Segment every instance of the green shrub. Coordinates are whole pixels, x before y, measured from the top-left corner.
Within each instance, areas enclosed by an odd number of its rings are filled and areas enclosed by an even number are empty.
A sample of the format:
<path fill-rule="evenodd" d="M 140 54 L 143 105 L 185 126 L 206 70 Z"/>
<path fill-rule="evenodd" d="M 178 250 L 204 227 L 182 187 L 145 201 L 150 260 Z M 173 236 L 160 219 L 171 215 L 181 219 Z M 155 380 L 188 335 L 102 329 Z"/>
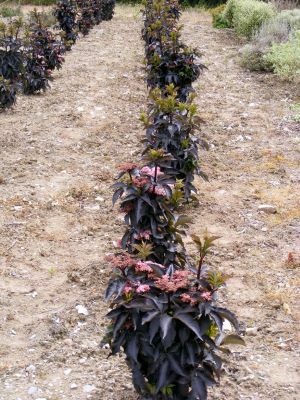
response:
<path fill-rule="evenodd" d="M 300 30 L 299 30 L 293 34 L 292 34 L 288 42 L 279 44 L 275 43 L 272 46 L 270 50 L 264 57 L 265 60 L 273 65 L 274 72 L 279 76 L 287 80 L 300 80 Z"/>
<path fill-rule="evenodd" d="M 270 50 L 273 44 L 278 44 L 287 42 L 291 34 L 292 33 L 300 29 L 300 10 L 293 10 L 289 11 L 284 11 L 280 13 L 274 18 L 263 23 L 259 31 L 255 33 L 250 44 L 247 44 L 241 51 L 241 65 L 251 70 L 264 71 L 269 71 L 273 70 L 273 65 L 269 60 L 264 57 Z"/>
<path fill-rule="evenodd" d="M 274 7 L 270 4 L 261 1 L 255 0 L 229 0 L 229 1 L 224 12 L 224 15 L 228 22 L 230 26 L 234 28 L 236 32 L 239 36 L 244 36 L 250 38 L 260 27 L 264 22 L 272 18 L 276 15 L 276 11 Z"/>
<path fill-rule="evenodd" d="M 285 22 L 287 23 L 291 30 L 299 30 L 300 28 L 300 9 L 295 9 L 291 10 L 286 10 L 282 11 L 276 16 L 276 20 L 280 21 Z"/>
<path fill-rule="evenodd" d="M 0 9 L 0 15 L 5 18 L 10 18 L 16 16 L 20 16 L 22 15 L 22 11 L 21 11 L 20 7 L 15 8 L 9 7 L 4 7 Z"/>
<path fill-rule="evenodd" d="M 275 7 L 278 11 L 287 10 L 292 10 L 299 6 L 299 0 L 271 0 L 271 2 Z"/>
<path fill-rule="evenodd" d="M 46 27 L 50 27 L 55 25 L 57 21 L 56 17 L 54 15 L 52 10 L 48 11 L 43 11 L 39 12 L 39 19 L 41 22 L 42 26 Z M 34 23 L 36 21 L 35 16 L 35 11 L 33 11 L 29 13 L 28 22 L 30 24 Z"/>
<path fill-rule="evenodd" d="M 224 17 L 227 21 L 230 27 L 233 27 L 233 18 L 236 11 L 236 7 L 238 2 L 238 0 L 228 0 L 224 12 Z"/>
<path fill-rule="evenodd" d="M 224 16 L 224 11 L 226 6 L 227 5 L 223 4 L 210 10 L 211 15 L 212 15 L 213 22 L 213 27 L 221 29 L 222 28 L 226 28 L 230 27 L 228 23 L 228 22 Z"/>

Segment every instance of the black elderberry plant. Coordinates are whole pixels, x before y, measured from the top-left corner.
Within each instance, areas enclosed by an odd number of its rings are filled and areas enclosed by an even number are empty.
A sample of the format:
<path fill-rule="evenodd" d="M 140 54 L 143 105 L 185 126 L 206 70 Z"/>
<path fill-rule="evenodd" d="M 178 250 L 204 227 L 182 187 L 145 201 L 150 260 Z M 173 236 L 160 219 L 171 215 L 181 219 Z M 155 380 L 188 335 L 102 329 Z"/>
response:
<path fill-rule="evenodd" d="M 120 197 L 121 201 L 120 210 L 125 214 L 124 218 L 127 228 L 125 233 L 121 240 L 120 245 L 122 249 L 126 249 L 132 254 L 136 254 L 143 258 L 147 258 L 155 262 L 162 263 L 173 268 L 177 268 L 186 263 L 185 252 L 183 249 L 183 243 L 178 233 L 184 234 L 184 228 L 189 220 L 186 216 L 175 216 L 168 200 L 172 195 L 171 187 L 176 183 L 174 178 L 164 174 L 158 164 L 163 164 L 163 161 L 169 160 L 169 155 L 165 155 L 162 150 L 151 150 L 149 153 L 149 164 L 139 168 L 135 164 L 127 163 L 120 166 L 119 182 L 114 185 L 116 189 L 113 198 L 114 204 Z"/>
<path fill-rule="evenodd" d="M 108 21 L 112 19 L 114 14 L 115 7 L 116 1 L 114 0 L 102 0 L 102 18 L 104 21 Z"/>
<path fill-rule="evenodd" d="M 227 320 L 238 333 L 239 325 L 236 317 L 233 313 L 217 304 L 217 292 L 224 284 L 226 277 L 208 270 L 203 263 L 217 237 L 206 236 L 202 239 L 194 234 L 192 237 L 198 249 L 198 262 L 193 266 L 185 265 L 183 269 L 177 270 L 141 257 L 126 253 L 108 256 L 108 260 L 115 267 L 106 292 L 106 298 L 111 301 L 111 310 L 107 316 L 111 321 L 102 343 L 109 343 L 112 355 L 117 354 L 123 347 L 128 365 L 131 370 L 134 387 L 143 400 L 206 400 L 208 387 L 216 384 L 220 376 L 222 365 L 222 353 L 229 350 L 224 346 L 231 344 L 244 344 L 243 340 L 238 334 L 224 335 L 223 323 Z"/>
<path fill-rule="evenodd" d="M 11 84 L 10 81 L 7 80 L 0 76 L 0 109 L 3 110 L 9 108 L 13 106 L 16 100 L 16 95 L 17 93 L 15 85 Z"/>
<path fill-rule="evenodd" d="M 77 24 L 76 20 L 78 13 L 76 3 L 74 0 L 59 0 L 56 5 L 54 11 L 54 15 L 57 19 L 58 23 L 57 28 L 61 29 L 63 33 L 62 36 L 65 46 L 66 50 L 71 50 L 72 45 L 76 42 L 77 38 Z"/>
<path fill-rule="evenodd" d="M 192 84 L 199 76 L 204 67 L 199 60 L 200 55 L 196 49 L 192 49 L 183 44 L 180 39 L 181 33 L 181 28 L 177 23 L 180 13 L 178 2 L 174 0 L 167 2 L 160 0 L 156 0 L 147 2 L 145 14 L 145 20 L 143 32 L 143 37 L 146 43 L 145 47 L 147 79 L 148 86 L 152 89 L 156 87 L 164 89 L 167 84 L 174 83 L 177 88 L 177 95 L 181 101 L 186 101 L 189 93 L 193 91 Z"/>
<path fill-rule="evenodd" d="M 150 102 L 147 114 L 142 114 L 141 119 L 146 127 L 146 136 L 145 143 L 147 152 L 151 149 L 161 149 L 172 156 L 169 160 L 165 160 L 159 165 L 161 170 L 178 181 L 182 181 L 182 188 L 185 200 L 189 200 L 192 196 L 192 192 L 196 193 L 196 189 L 193 183 L 195 174 L 199 174 L 205 179 L 207 179 L 206 175 L 200 168 L 198 161 L 198 148 L 199 144 L 208 149 L 208 143 L 202 138 L 196 137 L 196 131 L 200 132 L 200 124 L 201 120 L 197 115 L 197 109 L 195 104 L 193 103 L 194 95 L 190 95 L 186 102 L 180 102 L 173 84 L 166 86 L 165 94 L 158 89 L 154 89 L 150 94 Z"/>
<path fill-rule="evenodd" d="M 22 82 L 23 90 L 24 94 L 29 95 L 33 94 L 37 92 L 44 91 L 49 87 L 49 83 L 50 75 L 51 71 L 47 69 L 47 64 L 43 52 L 39 46 L 35 44 L 35 42 L 30 40 L 27 44 L 26 49 L 25 70 L 22 77 Z"/>
<path fill-rule="evenodd" d="M 79 13 L 79 15 L 77 21 L 78 29 L 80 33 L 84 36 L 86 36 L 90 31 L 95 24 L 94 10 L 93 5 L 93 0 L 76 0 L 76 3 L 78 7 Z"/>
<path fill-rule="evenodd" d="M 23 25 L 23 22 L 21 18 L 19 18 L 6 25 L 4 23 L 0 23 L 0 76 L 9 81 L 13 84 L 18 81 L 23 69 L 23 59 L 24 55 L 23 50 L 23 45 L 22 41 L 19 37 L 20 31 Z"/>
<path fill-rule="evenodd" d="M 102 11 L 103 1 L 101 0 L 92 0 L 93 13 L 94 17 L 94 21 L 96 25 L 100 24 L 103 18 L 102 17 Z"/>
<path fill-rule="evenodd" d="M 55 69 L 61 69 L 64 59 L 65 47 L 61 40 L 56 38 L 54 34 L 46 27 L 44 26 L 42 18 L 42 14 L 35 9 L 32 13 L 32 21 L 27 30 L 27 37 L 36 47 L 40 49 L 45 59 L 46 64 L 46 68 L 51 71 Z"/>
<path fill-rule="evenodd" d="M 15 102 L 16 98 L 16 94 L 20 86 L 20 79 L 24 71 L 24 52 L 22 40 L 19 37 L 23 22 L 21 18 L 14 20 L 7 24 L 0 22 L 0 81 L 1 79 L 0 88 L 1 92 L 0 99 L 0 108 L 3 109 L 11 107 Z"/>

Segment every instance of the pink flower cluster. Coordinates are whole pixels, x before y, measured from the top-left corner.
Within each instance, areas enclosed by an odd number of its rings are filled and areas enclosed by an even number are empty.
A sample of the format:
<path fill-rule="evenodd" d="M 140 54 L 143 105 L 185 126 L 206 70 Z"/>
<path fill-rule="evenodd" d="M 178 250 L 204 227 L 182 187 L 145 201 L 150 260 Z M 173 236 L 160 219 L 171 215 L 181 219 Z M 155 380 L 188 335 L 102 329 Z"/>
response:
<path fill-rule="evenodd" d="M 149 168 L 151 167 L 145 166 L 139 171 L 143 174 L 151 177 L 155 177 L 155 167 Z M 165 174 L 161 171 L 160 167 L 157 167 L 156 171 L 156 175 L 157 177 L 162 175 Z"/>
<path fill-rule="evenodd" d="M 158 185 L 154 185 L 150 187 L 148 191 L 153 193 L 159 196 L 166 196 L 167 193 L 166 192 L 164 188 Z"/>
<path fill-rule="evenodd" d="M 124 172 L 129 172 L 135 169 L 136 167 L 137 169 L 137 165 L 133 163 L 127 162 L 129 163 L 124 163 L 119 165 L 118 168 L 119 171 Z"/>
<path fill-rule="evenodd" d="M 143 272 L 152 273 L 153 271 L 153 269 L 149 266 L 149 262 L 147 262 L 139 261 L 135 263 L 135 271 L 138 272 Z"/>
<path fill-rule="evenodd" d="M 207 301 L 213 300 L 212 299 L 212 293 L 208 291 L 201 293 L 201 298 Z"/>
<path fill-rule="evenodd" d="M 150 291 L 150 286 L 145 284 L 142 284 L 138 286 L 136 290 L 137 293 L 145 293 Z"/>
<path fill-rule="evenodd" d="M 143 231 L 138 234 L 134 234 L 134 238 L 137 240 L 144 240 L 142 239 L 149 240 L 151 236 L 151 234 L 152 234 L 150 230 L 146 230 L 144 231 Z"/>
<path fill-rule="evenodd" d="M 196 299 L 194 296 L 193 298 L 193 294 L 195 294 L 195 290 L 193 290 L 191 294 L 185 293 L 181 294 L 180 298 L 182 302 L 192 304 L 190 305 L 194 305 L 196 304 L 201 300 L 210 301 L 212 298 L 212 293 L 208 291 L 202 292 L 200 295 L 200 299 L 197 295 Z"/>
<path fill-rule="evenodd" d="M 146 185 L 150 183 L 149 178 L 145 177 L 135 177 L 132 179 L 132 183 L 137 187 L 142 188 Z"/>
<path fill-rule="evenodd" d="M 178 289 L 187 288 L 189 284 L 189 272 L 187 271 L 176 271 L 171 277 L 167 275 L 164 275 L 160 278 L 155 280 L 155 283 L 156 287 L 168 293 L 171 292 L 176 292 Z"/>
<path fill-rule="evenodd" d="M 133 259 L 127 254 L 124 254 L 120 255 L 110 255 L 105 258 L 116 268 L 119 268 L 120 270 L 124 270 L 128 267 L 135 265 L 136 261 Z"/>
<path fill-rule="evenodd" d="M 143 293 L 149 292 L 150 290 L 150 286 L 146 284 L 139 284 L 131 286 L 131 284 L 127 283 L 123 290 L 123 294 L 127 295 L 131 294 L 135 291 L 140 294 Z"/>
<path fill-rule="evenodd" d="M 188 303 L 192 305 L 198 304 L 196 303 L 198 302 L 194 299 L 188 294 L 185 293 L 181 295 L 180 298 L 182 302 Z"/>

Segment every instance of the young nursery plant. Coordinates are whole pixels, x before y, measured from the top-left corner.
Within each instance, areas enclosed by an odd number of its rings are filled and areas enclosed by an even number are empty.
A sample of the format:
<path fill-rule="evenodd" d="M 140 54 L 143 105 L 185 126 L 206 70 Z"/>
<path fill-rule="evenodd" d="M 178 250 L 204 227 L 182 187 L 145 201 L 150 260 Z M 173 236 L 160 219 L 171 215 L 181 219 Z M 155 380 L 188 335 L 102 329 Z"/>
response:
<path fill-rule="evenodd" d="M 3 110 L 12 107 L 16 100 L 16 89 L 15 85 L 11 84 L 9 80 L 7 80 L 0 76 L 0 109 Z"/>
<path fill-rule="evenodd" d="M 56 5 L 54 12 L 55 17 L 57 18 L 58 24 L 58 28 L 62 30 L 63 33 L 62 36 L 65 44 L 66 50 L 71 50 L 72 45 L 76 42 L 77 36 L 77 24 L 76 20 L 77 16 L 77 10 L 75 2 L 72 0 L 59 0 Z"/>
<path fill-rule="evenodd" d="M 220 375 L 222 363 L 221 353 L 226 351 L 223 346 L 230 343 L 244 344 L 243 340 L 237 335 L 224 336 L 223 327 L 224 320 L 229 321 L 238 333 L 239 327 L 235 315 L 228 310 L 217 305 L 217 291 L 224 285 L 225 277 L 221 274 L 210 271 L 204 263 L 210 249 L 217 237 L 205 236 L 202 241 L 197 235 L 191 236 L 198 250 L 198 256 L 194 262 L 187 262 L 185 256 L 180 264 L 169 258 L 165 259 L 164 255 L 155 252 L 156 240 L 146 219 L 146 225 L 142 228 L 142 219 L 137 217 L 138 211 L 132 204 L 131 209 L 132 216 L 140 221 L 139 234 L 135 234 L 135 241 L 140 243 L 133 246 L 131 240 L 125 243 L 124 250 L 107 258 L 115 269 L 107 289 L 106 298 L 111 301 L 111 310 L 108 315 L 111 322 L 103 342 L 110 343 L 112 355 L 118 353 L 122 347 L 126 355 L 126 360 L 132 372 L 134 386 L 143 399 L 164 400 L 201 400 L 207 398 L 207 387 L 215 385 Z M 159 190 L 160 205 L 167 209 L 167 193 L 162 194 Z M 179 243 L 184 248 L 181 237 L 182 230 L 177 229 L 173 246 Z M 132 179 L 143 179 L 135 167 L 129 171 Z M 173 221 L 182 220 L 185 227 L 188 221 L 187 217 L 173 217 Z M 155 170 L 145 165 L 140 171 L 147 168 L 155 177 Z M 126 193 L 125 199 L 131 195 Z M 147 189 L 152 192 L 152 186 Z M 120 207 L 125 207 L 122 201 Z"/>
<path fill-rule="evenodd" d="M 245 344 L 239 333 L 239 325 L 236 316 L 225 308 L 219 307 L 217 294 L 227 280 L 220 272 L 211 270 L 204 262 L 217 237 L 206 235 L 202 238 L 191 234 L 198 253 L 195 258 L 189 257 L 182 238 L 190 221 L 189 216 L 176 214 L 176 209 L 196 191 L 193 185 L 194 174 L 199 172 L 198 159 L 198 144 L 208 147 L 206 143 L 195 135 L 201 121 L 196 115 L 192 85 L 203 67 L 195 62 L 195 52 L 181 44 L 177 22 L 180 12 L 177 1 L 148 0 L 146 4 L 144 36 L 146 44 L 146 58 L 148 83 L 151 88 L 148 111 L 140 117 L 146 127 L 145 149 L 142 156 L 147 164 L 140 166 L 131 162 L 120 165 L 112 203 L 120 202 L 120 211 L 124 213 L 126 230 L 119 244 L 119 249 L 106 258 L 114 268 L 106 292 L 106 299 L 110 301 L 111 309 L 107 316 L 111 320 L 102 343 L 109 343 L 112 356 L 124 350 L 127 363 L 132 372 L 133 384 L 141 400 L 207 400 L 208 387 L 215 385 L 220 376 L 222 365 L 222 354 L 230 351 L 223 346 L 230 343 Z M 223 330 L 224 321 L 229 321 L 237 334 L 226 336 Z"/>
<path fill-rule="evenodd" d="M 22 19 L 20 18 L 14 20 L 7 24 L 0 22 L 0 63 L 1 95 L 1 103 L 0 107 L 3 109 L 10 107 L 14 104 L 17 90 L 18 89 L 21 75 L 24 69 L 24 53 L 21 40 L 19 37 L 20 31 L 23 24 Z"/>
<path fill-rule="evenodd" d="M 150 149 L 162 149 L 168 154 L 172 156 L 169 160 L 165 160 L 159 165 L 162 171 L 179 181 L 183 181 L 183 190 L 185 200 L 190 200 L 192 192 L 196 193 L 196 189 L 193 183 L 195 174 L 199 174 L 205 179 L 207 178 L 198 165 L 198 144 L 208 149 L 208 145 L 205 140 L 199 138 L 195 136 L 197 129 L 199 132 L 201 119 L 196 115 L 197 109 L 193 101 L 195 94 L 190 94 L 186 102 L 180 102 L 173 83 L 166 87 L 165 94 L 158 88 L 153 90 L 150 94 L 150 102 L 147 114 L 142 114 L 141 118 L 144 123 L 146 130 L 146 153 Z"/>
<path fill-rule="evenodd" d="M 101 15 L 103 21 L 108 21 L 112 19 L 113 18 L 116 1 L 114 0 L 102 0 L 102 4 Z"/>

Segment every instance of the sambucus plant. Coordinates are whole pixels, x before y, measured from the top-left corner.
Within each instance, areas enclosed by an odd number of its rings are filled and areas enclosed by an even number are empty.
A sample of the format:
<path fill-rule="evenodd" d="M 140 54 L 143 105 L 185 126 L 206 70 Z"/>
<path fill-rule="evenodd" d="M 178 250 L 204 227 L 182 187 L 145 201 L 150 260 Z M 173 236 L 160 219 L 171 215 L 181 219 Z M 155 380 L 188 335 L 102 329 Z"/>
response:
<path fill-rule="evenodd" d="M 13 85 L 7 80 L 0 76 L 0 109 L 5 109 L 10 107 L 15 103 L 16 99 L 16 89 L 15 85 Z"/>
<path fill-rule="evenodd" d="M 48 81 L 50 78 L 50 72 L 47 68 L 46 61 L 39 46 L 36 46 L 34 41 L 28 43 L 26 50 L 25 69 L 24 73 L 22 76 L 22 82 L 23 90 L 24 94 L 29 95 L 41 91 L 45 91 L 49 86 Z"/>
<path fill-rule="evenodd" d="M 142 114 L 141 118 L 144 123 L 146 130 L 146 152 L 150 149 L 162 149 L 167 153 L 171 154 L 172 158 L 168 162 L 164 161 L 160 168 L 167 174 L 183 182 L 184 197 L 187 201 L 191 196 L 191 193 L 197 191 L 193 184 L 194 176 L 197 173 L 206 179 L 206 175 L 200 170 L 198 163 L 198 145 L 202 144 L 205 148 L 209 147 L 206 141 L 195 136 L 196 130 L 200 130 L 199 124 L 201 120 L 196 114 L 197 110 L 196 106 L 193 102 L 194 95 L 190 94 L 186 102 L 180 102 L 173 84 L 167 86 L 164 94 L 158 89 L 154 89 L 150 94 L 150 102 L 147 114 Z"/>
<path fill-rule="evenodd" d="M 10 107 L 15 103 L 16 95 L 19 84 L 20 77 L 24 69 L 23 60 L 24 62 L 24 54 L 21 40 L 19 37 L 20 30 L 23 24 L 22 19 L 20 18 L 12 21 L 6 25 L 2 22 L 0 22 L 0 80 L 1 78 L 0 89 L 1 93 L 0 98 L 0 108 L 4 109 Z"/>
<path fill-rule="evenodd" d="M 60 69 L 64 60 L 65 47 L 61 41 L 56 38 L 52 32 L 43 25 L 42 18 L 42 14 L 35 9 L 32 14 L 32 23 L 28 26 L 26 34 L 27 39 L 31 44 L 34 47 L 39 50 L 43 57 L 44 57 L 46 69 L 52 71 L 55 69 Z"/>
<path fill-rule="evenodd" d="M 86 36 L 95 24 L 94 13 L 93 5 L 92 0 L 76 0 L 76 3 L 79 9 L 79 15 L 77 20 L 78 30 L 85 36 Z"/>
<path fill-rule="evenodd" d="M 245 344 L 239 335 L 224 336 L 223 324 L 226 319 L 239 332 L 238 321 L 233 313 L 217 304 L 217 291 L 224 285 L 225 277 L 219 272 L 209 271 L 204 261 L 217 237 L 205 236 L 203 240 L 195 235 L 191 235 L 198 251 L 198 257 L 192 262 L 186 252 L 182 238 L 190 220 L 186 215 L 175 215 L 175 209 L 196 190 L 192 183 L 195 173 L 199 172 L 197 147 L 200 143 L 206 148 L 206 142 L 196 137 L 195 132 L 199 127 L 200 118 L 196 116 L 196 107 L 193 103 L 194 96 L 191 85 L 203 67 L 195 62 L 194 51 L 189 51 L 179 40 L 179 30 L 176 25 L 180 13 L 177 1 L 148 0 L 145 15 L 145 27 L 143 34 L 146 44 L 146 54 L 149 85 L 154 88 L 151 92 L 148 112 L 141 117 L 146 129 L 146 148 L 143 154 L 147 164 L 140 167 L 133 163 L 122 164 L 119 168 L 120 172 L 113 197 L 113 204 L 120 199 L 120 209 L 125 215 L 126 231 L 119 243 L 119 251 L 107 257 L 114 269 L 106 291 L 106 299 L 110 301 L 112 310 L 106 315 L 112 320 L 102 343 L 109 343 L 112 355 L 124 350 L 128 365 L 132 372 L 134 386 L 143 400 L 205 400 L 207 396 L 207 387 L 215 384 L 220 375 L 222 364 L 221 353 L 226 350 L 221 346 L 231 343 Z"/>
<path fill-rule="evenodd" d="M 102 18 L 104 21 L 108 21 L 112 19 L 113 18 L 116 1 L 114 0 L 102 0 L 102 8 L 101 12 Z"/>
<path fill-rule="evenodd" d="M 4 79 L 9 80 L 13 83 L 18 81 L 23 68 L 23 51 L 22 42 L 19 36 L 20 30 L 23 24 L 21 17 L 17 19 L 12 21 L 6 25 L 4 23 L 0 23 L 0 74 Z"/>
<path fill-rule="evenodd" d="M 143 37 L 146 43 L 145 51 L 146 55 L 147 82 L 151 89 L 157 87 L 164 89 L 166 85 L 172 83 L 176 84 L 178 97 L 184 102 L 187 98 L 188 94 L 192 91 L 192 82 L 198 78 L 204 67 L 198 60 L 200 55 L 197 50 L 189 48 L 180 41 L 180 32 L 181 28 L 176 24 L 180 14 L 179 6 L 176 0 L 167 1 L 159 0 L 148 0 L 145 13 L 145 21 L 143 33 Z"/>
<path fill-rule="evenodd" d="M 179 233 L 184 233 L 183 229 L 188 221 L 187 217 L 183 216 L 178 217 L 174 215 L 168 201 L 172 195 L 171 187 L 175 184 L 175 179 L 164 174 L 161 170 L 158 164 L 163 164 L 163 160 L 169 160 L 170 156 L 165 156 L 162 151 L 152 150 L 150 152 L 151 164 L 138 168 L 136 164 L 128 163 L 120 166 L 121 171 L 119 175 L 120 181 L 114 185 L 116 189 L 113 198 L 114 203 L 121 197 L 121 202 L 120 209 L 125 215 L 124 219 L 127 226 L 127 229 L 120 243 L 122 249 L 126 249 L 132 254 L 137 254 L 154 262 L 163 263 L 167 266 L 178 267 L 186 263 L 185 253 L 182 248 L 183 244 Z"/>
<path fill-rule="evenodd" d="M 216 306 L 217 291 L 224 283 L 224 277 L 220 274 L 215 274 L 204 269 L 204 260 L 215 238 L 206 236 L 203 241 L 198 236 L 193 236 L 199 251 L 199 264 L 193 268 L 186 266 L 184 270 L 175 270 L 151 261 L 146 261 L 126 253 L 108 258 L 114 267 L 114 273 L 107 290 L 106 297 L 111 300 L 112 311 L 107 316 L 112 320 L 103 342 L 110 343 L 112 354 L 118 353 L 122 347 L 126 355 L 127 362 L 132 371 L 134 386 L 143 399 L 164 400 L 205 400 L 207 396 L 207 387 L 215 384 L 220 375 L 222 363 L 221 354 L 223 345 L 231 343 L 245 344 L 238 335 L 225 336 L 223 332 L 223 320 L 228 320 L 238 332 L 238 322 L 234 314 L 227 309 Z"/>
<path fill-rule="evenodd" d="M 97 24 L 97 25 L 102 21 L 103 17 L 102 13 L 103 5 L 103 0 L 92 0 L 92 4 L 94 17 L 95 24 Z"/>
<path fill-rule="evenodd" d="M 54 14 L 57 19 L 58 23 L 58 28 L 63 31 L 63 37 L 66 49 L 66 50 L 70 50 L 72 46 L 76 41 L 77 37 L 77 25 L 76 21 L 77 13 L 76 3 L 72 0 L 59 0 L 56 5 L 56 7 L 54 10 Z"/>

